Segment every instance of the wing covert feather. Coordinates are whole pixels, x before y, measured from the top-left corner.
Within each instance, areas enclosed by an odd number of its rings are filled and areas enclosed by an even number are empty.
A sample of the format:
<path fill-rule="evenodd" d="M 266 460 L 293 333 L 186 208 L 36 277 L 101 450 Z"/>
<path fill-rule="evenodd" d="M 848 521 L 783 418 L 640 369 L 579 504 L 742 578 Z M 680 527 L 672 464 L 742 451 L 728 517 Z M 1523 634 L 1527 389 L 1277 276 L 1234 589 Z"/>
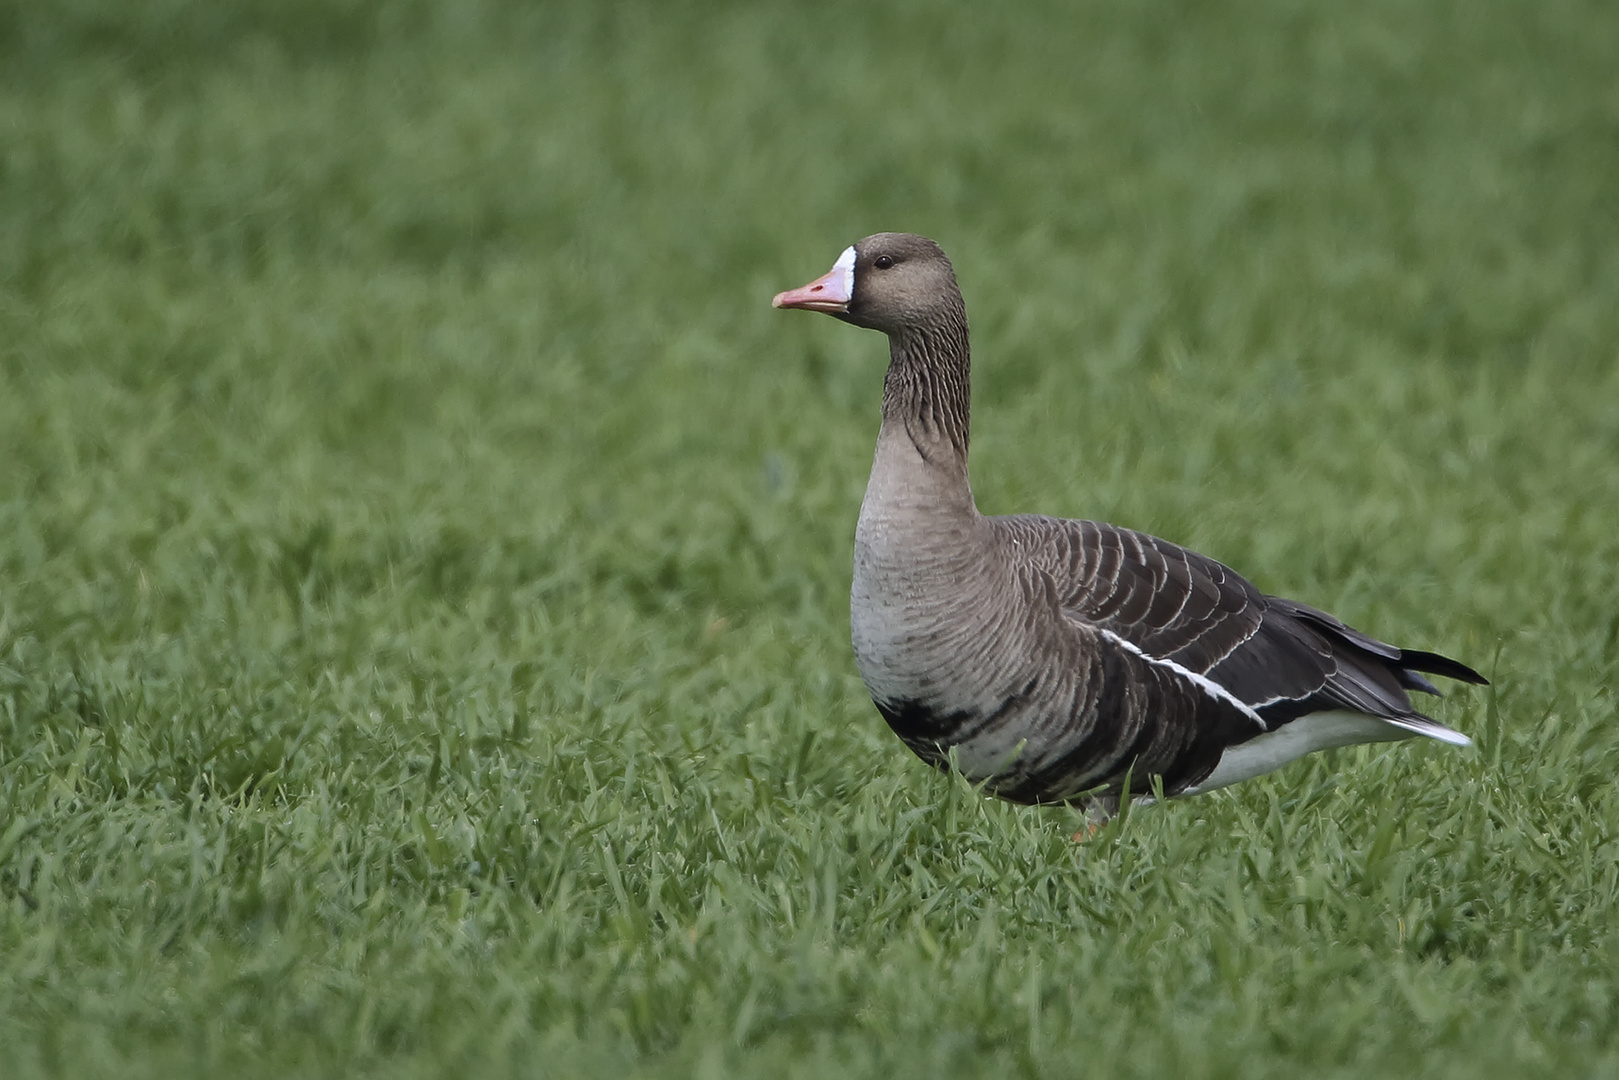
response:
<path fill-rule="evenodd" d="M 1150 656 L 1171 661 L 1203 675 L 1260 630 L 1266 598 L 1248 582 L 1211 558 L 1142 533 L 1093 521 L 1074 521 L 1032 516 L 993 519 L 1009 532 L 1032 560 L 1054 576 L 1063 609 L 1128 641 Z"/>
<path fill-rule="evenodd" d="M 1467 681 L 1484 681 L 1471 668 L 1435 654 L 1401 651 L 1307 605 L 1263 594 L 1243 577 L 1215 560 L 1150 535 L 1099 522 L 1056 519 L 1031 515 L 989 519 L 1011 537 L 1026 558 L 1053 577 L 1061 607 L 1072 617 L 1118 636 L 1150 657 L 1171 662 L 1212 681 L 1255 710 L 1272 727 L 1313 711 L 1343 707 L 1385 717 L 1416 716 L 1406 690 L 1437 691 L 1416 672 L 1429 671 Z"/>

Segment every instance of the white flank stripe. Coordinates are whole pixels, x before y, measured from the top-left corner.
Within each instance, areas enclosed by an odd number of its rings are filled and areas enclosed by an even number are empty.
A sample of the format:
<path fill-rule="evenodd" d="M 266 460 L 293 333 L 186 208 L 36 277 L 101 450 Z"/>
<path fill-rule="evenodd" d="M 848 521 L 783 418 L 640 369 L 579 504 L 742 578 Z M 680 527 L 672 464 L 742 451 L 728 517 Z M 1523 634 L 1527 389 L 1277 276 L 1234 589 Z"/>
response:
<path fill-rule="evenodd" d="M 1255 722 L 1262 731 L 1269 730 L 1264 721 L 1255 710 L 1214 681 L 1171 660 L 1151 656 L 1129 641 L 1110 631 L 1092 625 L 1099 633 L 1149 663 L 1169 669 L 1201 689 L 1211 697 L 1235 707 Z"/>
<path fill-rule="evenodd" d="M 1474 742 L 1468 735 L 1434 721 L 1423 720 L 1415 723 L 1402 718 L 1394 718 L 1387 721 L 1403 730 L 1449 744 L 1463 747 L 1472 746 Z"/>

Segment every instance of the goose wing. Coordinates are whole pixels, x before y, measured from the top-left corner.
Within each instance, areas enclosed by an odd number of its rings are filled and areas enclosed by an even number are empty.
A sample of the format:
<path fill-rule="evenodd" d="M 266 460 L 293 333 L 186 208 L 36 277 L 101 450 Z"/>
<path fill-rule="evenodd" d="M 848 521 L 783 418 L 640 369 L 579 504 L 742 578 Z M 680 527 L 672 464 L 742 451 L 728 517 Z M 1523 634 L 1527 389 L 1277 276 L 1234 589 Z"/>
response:
<path fill-rule="evenodd" d="M 1266 594 L 1217 561 L 1150 535 L 1103 523 L 1028 516 L 1002 519 L 1015 543 L 1054 580 L 1063 610 L 1151 660 L 1180 669 L 1188 679 L 1211 684 L 1245 705 L 1266 731 L 1313 711 L 1347 709 L 1387 719 L 1413 731 L 1455 741 L 1466 739 L 1414 711 L 1407 690 L 1439 693 L 1422 671 L 1480 684 L 1486 681 L 1469 667 L 1436 654 L 1400 649 L 1371 637 L 1312 607 Z"/>

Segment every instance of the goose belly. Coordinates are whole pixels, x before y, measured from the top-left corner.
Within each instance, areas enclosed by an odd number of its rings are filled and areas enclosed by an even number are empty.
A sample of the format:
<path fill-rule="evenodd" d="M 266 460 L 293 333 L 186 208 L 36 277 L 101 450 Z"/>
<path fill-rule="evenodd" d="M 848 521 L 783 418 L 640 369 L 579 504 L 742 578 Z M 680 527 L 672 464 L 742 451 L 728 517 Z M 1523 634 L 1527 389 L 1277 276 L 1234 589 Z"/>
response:
<path fill-rule="evenodd" d="M 876 573 L 858 562 L 851 597 L 851 633 L 857 667 L 875 703 L 897 735 L 920 757 L 939 765 L 944 751 L 955 747 L 962 772 L 974 779 L 988 779 L 1018 755 L 1027 734 L 1020 699 L 1030 680 L 1026 664 L 991 645 L 1007 640 L 1007 612 L 959 587 L 963 576 L 956 570 L 941 575 Z"/>
<path fill-rule="evenodd" d="M 857 574 L 851 597 L 851 638 L 857 667 L 872 696 L 880 702 L 944 704 L 955 699 L 962 689 L 959 658 L 951 657 L 944 643 L 959 639 L 948 609 L 918 590 L 907 595 L 874 589 Z"/>
<path fill-rule="evenodd" d="M 879 712 L 899 739 L 919 758 L 942 769 L 951 759 L 965 777 L 1015 801 L 1059 801 L 1094 785 L 1092 761 L 1074 756 L 1086 741 L 1090 726 L 1074 713 L 1066 694 L 1051 702 L 1032 692 L 1039 686 L 1036 657 L 1017 658 L 981 647 L 997 639 L 993 623 L 975 624 L 956 611 L 929 612 L 932 618 L 907 618 L 902 608 L 856 607 L 852 622 L 857 666 Z M 1036 774 L 1046 778 L 1031 788 L 1029 779 Z M 1070 766 L 1050 773 L 1057 762 Z"/>
<path fill-rule="evenodd" d="M 971 690 L 984 677 L 979 649 L 987 639 L 984 612 L 972 589 L 963 585 L 973 577 L 970 568 L 944 554 L 934 555 L 918 546 L 901 549 L 885 542 L 887 530 L 864 518 L 857 534 L 851 597 L 851 637 L 857 665 L 869 690 L 878 702 L 954 703 L 958 708 L 977 696 Z"/>

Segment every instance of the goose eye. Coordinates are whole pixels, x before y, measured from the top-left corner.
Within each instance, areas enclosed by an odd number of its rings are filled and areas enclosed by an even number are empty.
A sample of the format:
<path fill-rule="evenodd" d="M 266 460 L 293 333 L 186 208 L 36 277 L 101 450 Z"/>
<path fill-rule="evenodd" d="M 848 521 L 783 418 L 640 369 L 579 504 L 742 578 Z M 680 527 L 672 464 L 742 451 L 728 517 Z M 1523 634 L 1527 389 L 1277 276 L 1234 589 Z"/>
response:
<path fill-rule="evenodd" d="M 893 258 L 887 255 L 880 255 L 874 261 L 874 266 L 878 269 L 885 270 L 891 268 L 894 264 Z"/>

